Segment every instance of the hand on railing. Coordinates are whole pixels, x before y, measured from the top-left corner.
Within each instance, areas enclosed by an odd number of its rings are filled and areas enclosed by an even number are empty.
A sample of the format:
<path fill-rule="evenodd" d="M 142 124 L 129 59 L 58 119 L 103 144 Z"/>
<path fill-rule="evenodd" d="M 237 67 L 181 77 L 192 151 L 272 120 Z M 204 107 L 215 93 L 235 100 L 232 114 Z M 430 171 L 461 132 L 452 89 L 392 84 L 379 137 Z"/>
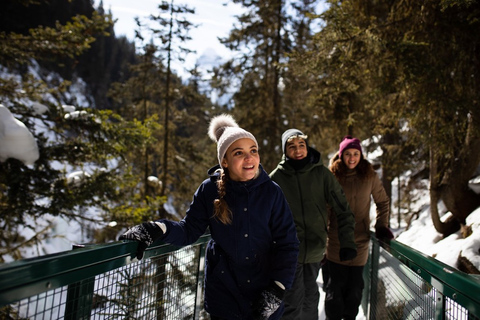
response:
<path fill-rule="evenodd" d="M 376 228 L 375 235 L 378 240 L 382 242 L 389 243 L 394 237 L 394 236 L 391 230 L 387 227 L 386 227 L 381 226 Z"/>
<path fill-rule="evenodd" d="M 267 320 L 280 306 L 283 300 L 285 292 L 280 286 L 273 282 L 268 288 L 261 292 L 261 296 L 253 306 L 253 319 L 258 320 Z"/>
<path fill-rule="evenodd" d="M 139 242 L 138 245 L 136 255 L 137 259 L 142 259 L 144 252 L 148 246 L 152 244 L 156 240 L 165 234 L 159 224 L 152 221 L 149 221 L 135 226 L 126 231 L 124 234 L 119 237 L 119 240 L 134 240 Z"/>

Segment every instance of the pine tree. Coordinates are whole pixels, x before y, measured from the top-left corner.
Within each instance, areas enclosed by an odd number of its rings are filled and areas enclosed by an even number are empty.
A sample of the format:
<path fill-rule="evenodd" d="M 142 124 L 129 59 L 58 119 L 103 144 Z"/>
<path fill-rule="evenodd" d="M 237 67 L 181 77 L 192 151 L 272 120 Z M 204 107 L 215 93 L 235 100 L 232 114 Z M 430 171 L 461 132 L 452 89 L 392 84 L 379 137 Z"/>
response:
<path fill-rule="evenodd" d="M 308 8 L 313 10 L 315 1 L 286 1 L 282 0 L 244 1 L 232 1 L 243 5 L 246 11 L 238 17 L 240 25 L 232 30 L 227 38 L 221 39 L 222 43 L 235 52 L 235 57 L 216 70 L 213 82 L 214 87 L 227 93 L 230 88 L 235 88 L 232 101 L 228 106 L 236 116 L 239 124 L 256 135 L 260 142 L 260 151 L 262 164 L 267 171 L 272 170 L 282 155 L 282 151 L 280 147 L 281 135 L 288 122 L 285 118 L 291 115 L 290 109 L 295 107 L 284 104 L 284 98 L 283 86 L 290 84 L 289 73 L 284 66 L 294 45 L 302 46 L 309 36 L 309 19 L 297 22 L 307 15 L 303 9 Z M 289 13 L 293 4 L 296 4 L 294 17 Z"/>
<path fill-rule="evenodd" d="M 175 81 L 172 76 L 172 65 L 173 61 L 184 62 L 184 55 L 193 51 L 182 45 L 190 39 L 188 32 L 194 25 L 186 19 L 185 15 L 194 14 L 194 10 L 185 5 L 175 5 L 173 0 L 169 3 L 165 0 L 158 6 L 160 13 L 157 15 L 151 15 L 149 18 L 161 27 L 151 27 L 150 30 L 160 42 L 160 53 L 165 60 L 166 69 L 165 88 L 165 93 L 162 98 L 164 102 L 164 107 L 163 124 L 164 122 L 162 177 L 163 184 L 160 194 L 165 195 L 167 184 L 170 184 L 169 169 L 169 164 L 171 160 L 170 141 L 172 133 L 171 122 L 172 103 L 174 99 Z M 163 14 L 167 14 L 165 19 Z"/>
<path fill-rule="evenodd" d="M 129 164 L 123 161 L 123 154 L 141 144 L 148 138 L 148 133 L 140 123 L 125 121 L 110 111 L 102 111 L 76 106 L 78 111 L 71 113 L 61 106 L 66 103 L 69 81 L 63 81 L 58 75 L 43 78 L 42 74 L 48 72 L 40 68 L 37 76 L 26 70 L 33 70 L 37 61 L 51 61 L 77 57 L 88 49 L 97 35 L 102 34 L 111 22 L 106 17 L 93 13 L 91 18 L 81 15 L 75 16 L 64 24 L 54 23 L 54 27 L 42 26 L 30 29 L 28 34 L 0 31 L 0 63 L 12 73 L 19 72 L 18 77 L 0 78 L 0 96 L 2 102 L 32 133 L 39 147 L 39 159 L 30 165 L 12 157 L 0 163 L 0 194 L 1 222 L 4 231 L 0 237 L 1 247 L 0 256 L 8 255 L 16 259 L 21 258 L 26 247 L 32 246 L 49 236 L 48 225 L 43 228 L 37 221 L 48 221 L 50 217 L 60 217 L 85 223 L 101 223 L 101 217 L 85 215 L 86 209 L 94 207 L 108 213 L 114 203 L 124 198 L 122 186 L 131 183 L 128 178 Z M 19 233 L 24 229 L 31 229 L 34 235 L 29 238 L 23 238 L 26 232 Z M 34 105 L 45 107 L 46 111 L 36 112 Z M 73 178 L 69 176 L 76 169 L 79 174 Z"/>
<path fill-rule="evenodd" d="M 446 235 L 456 230 L 470 212 L 479 205 L 479 198 L 468 187 L 468 182 L 480 160 L 478 144 L 479 130 L 476 83 L 472 80 L 479 77 L 475 53 L 479 42 L 477 33 L 467 31 L 476 28 L 480 10 L 477 4 L 461 1 L 454 1 L 441 4 L 433 0 L 420 3 L 399 1 L 330 1 L 330 8 L 322 15 L 326 26 L 316 35 L 315 50 L 298 56 L 297 60 L 305 73 L 311 72 L 318 80 L 312 89 L 325 106 L 326 115 L 339 127 L 345 130 L 344 134 L 353 133 L 361 138 L 379 135 L 382 139 L 379 144 L 383 150 L 382 160 L 384 180 L 387 190 L 392 179 L 414 163 L 419 166 L 426 165 L 430 170 L 432 204 L 442 199 L 454 217 L 451 222 L 444 224 L 439 219 L 436 206 L 432 205 L 433 217 L 438 231 Z"/>

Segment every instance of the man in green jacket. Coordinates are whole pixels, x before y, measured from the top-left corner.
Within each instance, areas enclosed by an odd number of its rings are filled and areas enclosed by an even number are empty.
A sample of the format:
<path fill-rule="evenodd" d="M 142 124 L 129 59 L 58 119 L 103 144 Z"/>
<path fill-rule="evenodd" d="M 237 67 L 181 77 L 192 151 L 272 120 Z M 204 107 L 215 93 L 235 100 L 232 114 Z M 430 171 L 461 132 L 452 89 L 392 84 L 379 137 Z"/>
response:
<path fill-rule="evenodd" d="M 270 177 L 282 188 L 293 215 L 300 244 L 300 249 L 294 283 L 291 289 L 286 292 L 285 299 L 285 311 L 282 319 L 299 319 L 303 320 L 318 319 L 318 307 L 320 295 L 316 280 L 318 276 L 325 250 L 327 237 L 327 227 L 328 209 L 336 215 L 339 227 L 338 233 L 341 247 L 340 252 L 340 259 L 344 261 L 354 259 L 357 253 L 354 238 L 355 219 L 346 199 L 342 188 L 332 173 L 322 164 L 320 152 L 308 146 L 307 136 L 297 129 L 289 129 L 283 133 L 282 138 L 283 157 L 275 169 L 270 173 Z"/>

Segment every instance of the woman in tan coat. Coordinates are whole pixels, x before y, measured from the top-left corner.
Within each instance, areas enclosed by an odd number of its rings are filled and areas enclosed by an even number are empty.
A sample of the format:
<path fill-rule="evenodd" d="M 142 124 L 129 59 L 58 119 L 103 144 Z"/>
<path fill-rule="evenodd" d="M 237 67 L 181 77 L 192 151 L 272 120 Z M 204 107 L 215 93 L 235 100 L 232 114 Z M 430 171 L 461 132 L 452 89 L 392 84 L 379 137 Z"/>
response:
<path fill-rule="evenodd" d="M 342 186 L 351 209 L 355 216 L 355 241 L 358 253 L 355 259 L 347 261 L 341 261 L 339 257 L 340 244 L 338 238 L 338 224 L 334 215 L 329 216 L 328 236 L 326 254 L 326 262 L 324 274 L 328 274 L 328 279 L 324 279 L 326 295 L 325 302 L 325 311 L 328 320 L 346 320 L 355 319 L 361 302 L 363 287 L 363 268 L 367 261 L 370 236 L 370 215 L 371 197 L 375 201 L 377 213 L 375 227 L 377 237 L 384 239 L 392 239 L 393 235 L 388 226 L 390 201 L 378 176 L 369 162 L 364 158 L 359 139 L 346 136 L 340 144 L 338 153 L 331 159 L 329 167 Z"/>

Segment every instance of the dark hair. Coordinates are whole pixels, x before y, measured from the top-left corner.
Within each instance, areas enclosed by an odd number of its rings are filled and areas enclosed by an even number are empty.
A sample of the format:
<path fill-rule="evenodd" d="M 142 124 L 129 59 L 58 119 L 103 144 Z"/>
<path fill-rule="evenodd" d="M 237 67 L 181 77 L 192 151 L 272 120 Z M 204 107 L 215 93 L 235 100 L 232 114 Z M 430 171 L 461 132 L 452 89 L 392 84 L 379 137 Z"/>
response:
<path fill-rule="evenodd" d="M 342 158 L 340 158 L 340 154 L 337 152 L 331 160 L 330 163 L 329 168 L 338 180 L 345 178 L 348 172 L 348 167 L 344 162 Z M 375 174 L 373 167 L 367 159 L 366 160 L 362 152 L 361 158 L 358 164 L 354 169 L 357 173 L 361 180 L 364 180 L 369 178 Z"/>

